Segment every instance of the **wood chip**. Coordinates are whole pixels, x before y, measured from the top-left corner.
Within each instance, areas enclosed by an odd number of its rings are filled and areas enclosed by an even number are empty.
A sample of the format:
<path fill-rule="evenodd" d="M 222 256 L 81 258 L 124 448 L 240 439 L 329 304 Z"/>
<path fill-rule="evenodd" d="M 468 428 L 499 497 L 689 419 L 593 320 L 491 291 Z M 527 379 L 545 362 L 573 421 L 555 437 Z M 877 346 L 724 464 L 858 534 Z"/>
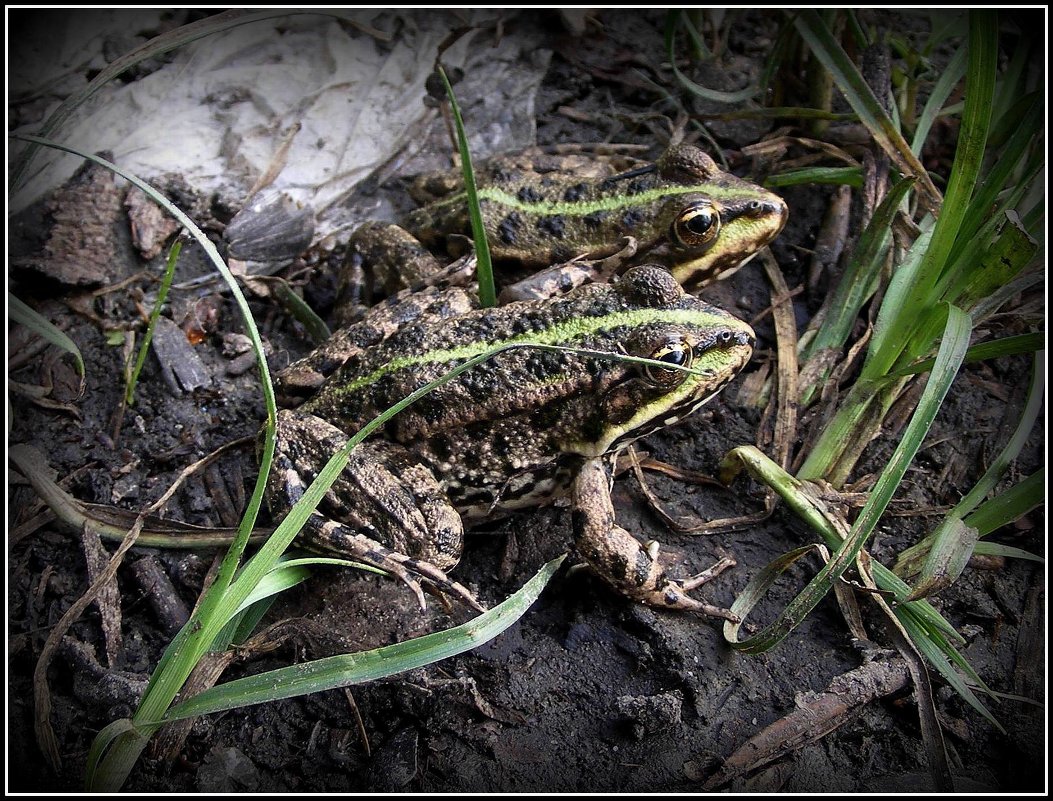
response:
<path fill-rule="evenodd" d="M 107 664 L 110 668 L 114 667 L 123 645 L 121 626 L 122 616 L 120 602 L 120 594 L 115 575 L 111 575 L 103 584 L 94 601 L 100 613 L 100 623 L 102 631 Z M 105 571 L 111 556 L 105 549 L 97 532 L 90 525 L 85 525 L 82 530 L 81 542 L 86 561 L 89 582 L 93 584 Z"/>
<path fill-rule="evenodd" d="M 114 173 L 90 162 L 80 169 L 55 195 L 48 207 L 54 223 L 44 247 L 44 252 L 30 262 L 29 266 L 63 284 L 79 286 L 95 286 L 113 281 L 120 276 L 120 267 L 125 261 L 116 255 L 128 245 L 121 240 L 119 227 L 123 220 L 123 191 L 117 188 Z"/>

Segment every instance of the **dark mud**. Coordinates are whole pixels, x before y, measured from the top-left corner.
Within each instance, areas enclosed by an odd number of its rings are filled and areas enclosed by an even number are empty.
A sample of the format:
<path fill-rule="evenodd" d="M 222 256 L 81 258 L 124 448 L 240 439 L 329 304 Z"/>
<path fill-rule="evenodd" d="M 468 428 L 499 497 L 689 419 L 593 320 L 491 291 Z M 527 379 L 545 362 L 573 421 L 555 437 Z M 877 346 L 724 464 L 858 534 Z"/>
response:
<path fill-rule="evenodd" d="M 618 598 L 586 571 L 562 570 L 519 623 L 477 650 L 385 681 L 211 716 L 196 722 L 176 759 L 142 758 L 124 788 L 129 791 L 701 792 L 705 789 L 802 792 L 923 791 L 932 789 L 910 686 L 855 710 L 838 729 L 718 788 L 706 787 L 730 755 L 756 733 L 794 710 L 800 697 L 869 661 L 898 660 L 880 623 L 868 619 L 871 645 L 853 642 L 832 598 L 825 600 L 778 648 L 757 657 L 732 652 L 714 622 L 649 609 Z M 255 435 L 263 406 L 254 371 L 234 375 L 220 335 L 241 330 L 230 299 L 214 294 L 212 331 L 196 349 L 209 385 L 183 394 L 166 384 L 154 356 L 147 360 L 135 405 L 116 430 L 123 353 L 103 331 L 137 320 L 136 300 L 155 287 L 143 279 L 84 303 L 70 302 L 71 290 L 16 268 L 8 285 L 68 333 L 84 353 L 88 387 L 77 399 L 68 359 L 35 358 L 9 377 L 25 384 L 51 383 L 69 410 L 42 407 L 11 394 L 9 443 L 33 443 L 77 499 L 138 509 L 159 496 L 185 465 L 232 439 Z M 8 544 L 8 787 L 13 791 L 74 791 L 82 787 L 87 750 L 99 729 L 130 712 L 172 633 L 171 617 L 158 613 L 132 571 L 138 560 L 153 560 L 170 579 L 174 594 L 192 608 L 213 554 L 135 549 L 120 571 L 123 644 L 108 668 L 94 605 L 74 625 L 50 666 L 51 718 L 63 764 L 57 773 L 47 764 L 34 738 L 32 673 L 44 639 L 88 583 L 79 537 L 46 522 Z M 540 142 L 616 140 L 652 143 L 663 131 L 650 112 L 671 113 L 632 80 L 634 52 L 660 62 L 662 15 L 611 11 L 600 16 L 607 33 L 574 40 L 551 18 L 555 55 L 538 103 Z M 1026 391 L 1027 361 L 966 368 L 871 546 L 875 557 L 888 562 L 939 517 L 924 511 L 956 502 L 1004 441 L 1003 417 Z M 277 650 L 231 667 L 229 678 L 335 653 L 392 643 L 464 621 L 464 612 L 433 601 L 423 616 L 398 582 L 332 569 L 287 593 L 267 618 L 286 636 Z M 1031 561 L 989 560 L 972 566 L 936 603 L 967 639 L 963 654 L 993 691 L 1041 698 L 1044 681 L 1044 569 Z M 1045 728 L 1042 709 L 1011 699 L 984 699 L 1008 731 L 1000 732 L 935 678 L 938 712 L 959 791 L 1040 791 L 1044 782 Z M 778 555 L 815 539 L 785 509 L 747 530 L 694 538 L 672 534 L 651 514 L 634 480 L 623 476 L 614 493 L 622 526 L 660 542 L 685 576 L 733 553 L 739 566 L 700 591 L 710 602 L 728 606 L 750 577 Z M 568 510 L 548 507 L 476 530 L 454 575 L 490 605 L 508 597 L 546 561 L 572 546 Z M 726 450 L 755 440 L 761 410 L 742 406 L 735 386 L 680 426 L 646 439 L 644 449 L 672 464 L 712 474 Z M 209 477 L 194 476 L 168 506 L 168 517 L 208 525 L 225 524 L 219 500 L 240 509 L 256 475 L 250 446 L 222 460 Z M 652 489 L 676 513 L 710 519 L 753 513 L 761 507 L 759 487 L 741 478 L 729 489 L 690 486 L 658 475 Z M 787 192 L 793 219 L 773 250 L 792 287 L 800 286 L 828 188 Z M 744 14 L 729 43 L 729 68 L 711 79 L 715 88 L 740 87 L 766 56 L 781 21 L 774 15 Z M 758 318 L 758 365 L 773 356 L 767 282 L 753 263 L 707 294 L 746 319 Z M 278 368 L 308 348 L 299 331 L 272 303 L 256 300 L 253 308 Z M 39 207 L 12 223 L 11 247 L 15 257 L 39 254 L 50 217 Z M 819 562 L 808 558 L 789 571 L 751 620 L 769 621 L 811 576 Z M 1039 509 L 994 539 L 1043 554 L 1044 514 Z M 39 502 L 12 472 L 9 490 L 9 532 L 40 512 Z M 719 129 L 720 144 L 734 151 L 765 133 L 754 124 Z M 856 474 L 878 469 L 892 447 L 880 439 Z M 1025 475 L 1043 461 L 1040 431 L 1018 470 Z M 197 301 L 191 293 L 175 293 L 171 312 L 177 320 Z M 822 299 L 805 294 L 795 300 L 802 323 Z M 188 256 L 181 280 L 202 269 Z M 126 261 L 117 280 L 142 268 Z"/>

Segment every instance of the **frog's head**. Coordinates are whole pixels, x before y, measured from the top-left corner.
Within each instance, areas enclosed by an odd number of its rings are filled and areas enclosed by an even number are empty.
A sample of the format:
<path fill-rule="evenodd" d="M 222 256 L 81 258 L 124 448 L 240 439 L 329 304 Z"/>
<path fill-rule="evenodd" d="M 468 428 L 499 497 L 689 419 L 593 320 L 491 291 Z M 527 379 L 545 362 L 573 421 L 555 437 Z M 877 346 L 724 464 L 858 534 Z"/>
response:
<path fill-rule="evenodd" d="M 788 218 L 788 207 L 781 197 L 761 187 L 721 170 L 710 156 L 692 146 L 683 145 L 668 149 L 656 165 L 662 178 L 678 188 L 678 193 L 670 195 L 665 201 L 662 217 L 668 224 L 668 253 L 665 258 L 674 277 L 692 292 L 714 280 L 728 276 L 751 259 L 759 250 L 771 242 L 783 228 Z"/>
<path fill-rule="evenodd" d="M 665 363 L 670 367 L 618 361 L 597 381 L 598 397 L 591 425 L 585 426 L 589 440 L 571 449 L 590 457 L 614 450 L 662 427 L 676 423 L 710 400 L 748 363 L 755 335 L 750 326 L 727 312 L 686 293 L 669 272 L 655 265 L 642 265 L 627 272 L 616 285 L 630 311 L 626 323 L 610 331 L 624 354 Z"/>

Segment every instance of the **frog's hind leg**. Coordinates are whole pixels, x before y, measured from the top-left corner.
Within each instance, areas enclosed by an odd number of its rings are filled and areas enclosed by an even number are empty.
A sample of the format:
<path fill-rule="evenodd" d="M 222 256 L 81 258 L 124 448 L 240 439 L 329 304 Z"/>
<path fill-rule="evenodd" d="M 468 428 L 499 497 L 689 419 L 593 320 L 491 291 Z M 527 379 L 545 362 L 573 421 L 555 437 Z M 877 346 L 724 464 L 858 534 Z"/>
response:
<path fill-rule="evenodd" d="M 692 598 L 688 592 L 699 587 L 735 563 L 733 559 L 723 559 L 710 569 L 685 580 L 672 580 L 657 560 L 657 549 L 650 549 L 642 545 L 626 530 L 616 523 L 610 492 L 610 475 L 600 459 L 595 459 L 585 463 L 576 477 L 573 488 L 575 534 L 578 551 L 596 572 L 613 587 L 628 597 L 655 607 L 697 613 L 738 623 L 739 617 L 728 610 Z"/>
<path fill-rule="evenodd" d="M 401 445 L 380 440 L 365 441 L 353 451 L 348 464 L 306 523 L 298 542 L 309 549 L 360 561 L 398 576 L 414 592 L 422 608 L 426 608 L 421 580 L 480 611 L 484 610 L 471 592 L 444 572 L 458 563 L 463 542 L 463 523 L 429 469 L 413 460 Z M 298 501 L 325 461 L 348 442 L 344 432 L 317 417 L 284 411 L 279 413 L 275 462 L 268 488 L 268 500 L 273 515 L 283 514 Z"/>

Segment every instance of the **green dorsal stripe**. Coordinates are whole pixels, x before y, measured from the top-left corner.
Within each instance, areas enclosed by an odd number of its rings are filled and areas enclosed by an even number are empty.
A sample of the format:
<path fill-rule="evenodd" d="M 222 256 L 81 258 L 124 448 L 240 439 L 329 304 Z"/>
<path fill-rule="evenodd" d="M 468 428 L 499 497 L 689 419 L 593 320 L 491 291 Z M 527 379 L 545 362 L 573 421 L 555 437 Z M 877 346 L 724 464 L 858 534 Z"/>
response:
<path fill-rule="evenodd" d="M 529 332 L 501 340 L 472 342 L 457 347 L 431 350 L 424 353 L 404 356 L 393 359 L 373 372 L 355 379 L 333 390 L 334 394 L 350 393 L 369 385 L 396 371 L 421 366 L 464 361 L 494 348 L 507 345 L 536 343 L 546 345 L 567 343 L 594 333 L 619 327 L 635 327 L 652 323 L 681 323 L 703 328 L 725 327 L 746 331 L 750 330 L 746 324 L 732 317 L 698 310 L 678 309 L 661 310 L 649 309 L 635 309 L 612 313 L 598 317 L 572 318 L 536 332 Z"/>
<path fill-rule="evenodd" d="M 484 187 L 478 191 L 479 198 L 527 214 L 542 215 L 582 216 L 597 212 L 608 212 L 643 206 L 674 196 L 695 194 L 725 201 L 756 199 L 760 191 L 746 187 L 724 187 L 713 185 L 660 186 L 635 194 L 619 194 L 576 201 L 523 200 L 499 187 Z M 465 193 L 460 193 L 433 205 L 446 205 L 464 202 Z"/>

